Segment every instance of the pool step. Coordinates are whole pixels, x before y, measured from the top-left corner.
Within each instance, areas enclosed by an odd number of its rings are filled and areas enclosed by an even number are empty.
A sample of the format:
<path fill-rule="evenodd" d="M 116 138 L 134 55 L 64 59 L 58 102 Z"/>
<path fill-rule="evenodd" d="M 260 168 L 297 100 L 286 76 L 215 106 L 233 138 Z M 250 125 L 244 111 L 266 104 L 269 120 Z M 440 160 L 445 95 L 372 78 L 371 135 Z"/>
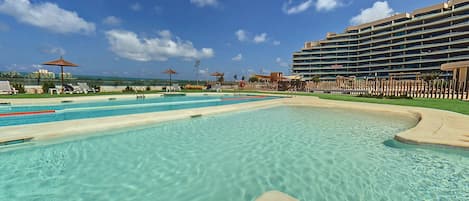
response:
<path fill-rule="evenodd" d="M 21 138 L 11 139 L 6 139 L 0 140 L 0 146 L 5 146 L 19 144 L 31 141 L 34 138 L 32 137 L 25 137 Z"/>

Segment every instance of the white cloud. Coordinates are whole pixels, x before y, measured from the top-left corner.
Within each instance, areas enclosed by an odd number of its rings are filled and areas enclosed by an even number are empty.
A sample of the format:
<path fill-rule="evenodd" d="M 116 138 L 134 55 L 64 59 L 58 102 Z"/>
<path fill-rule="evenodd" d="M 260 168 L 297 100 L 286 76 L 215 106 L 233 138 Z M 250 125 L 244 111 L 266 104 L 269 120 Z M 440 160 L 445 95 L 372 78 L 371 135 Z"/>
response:
<path fill-rule="evenodd" d="M 190 0 L 191 3 L 197 5 L 195 6 L 201 7 L 210 6 L 215 7 L 219 4 L 217 0 Z"/>
<path fill-rule="evenodd" d="M 76 12 L 65 10 L 61 8 L 56 4 L 48 2 L 32 4 L 29 0 L 5 0 L 0 3 L 0 13 L 12 16 L 21 22 L 46 29 L 58 33 L 82 33 L 87 34 L 95 32 L 95 27 L 94 23 L 88 22 L 78 16 Z"/>
<path fill-rule="evenodd" d="M 110 16 L 106 17 L 104 20 L 103 18 L 103 23 L 107 25 L 116 26 L 120 25 L 122 22 L 122 20 L 114 16 Z"/>
<path fill-rule="evenodd" d="M 65 49 L 64 49 L 60 47 L 50 47 L 48 48 L 44 48 L 43 51 L 45 53 L 55 55 L 62 56 L 66 54 L 66 53 Z"/>
<path fill-rule="evenodd" d="M 131 5 L 130 4 L 130 9 L 134 11 L 140 11 L 142 9 L 142 5 L 141 7 L 140 3 L 137 2 L 135 3 Z"/>
<path fill-rule="evenodd" d="M 279 65 L 281 67 L 288 67 L 288 63 L 284 61 L 279 57 L 277 57 L 276 60 L 277 65 Z"/>
<path fill-rule="evenodd" d="M 292 14 L 297 14 L 303 12 L 307 10 L 312 6 L 313 6 L 313 0 L 310 0 L 304 1 L 301 3 L 294 5 L 292 4 L 294 4 L 293 0 L 289 0 L 289 1 L 284 3 L 282 8 L 283 12 L 289 15 Z"/>
<path fill-rule="evenodd" d="M 245 30 L 239 29 L 239 30 L 235 32 L 235 36 L 236 35 L 238 40 L 240 41 L 244 41 L 248 40 L 247 32 Z"/>
<path fill-rule="evenodd" d="M 242 29 L 240 29 L 236 31 L 235 34 L 238 40 L 242 42 L 248 42 L 246 41 L 252 42 L 258 44 L 258 43 L 262 43 L 268 41 L 267 33 L 264 33 L 258 34 L 253 37 L 252 34 Z"/>
<path fill-rule="evenodd" d="M 390 8 L 387 1 L 376 1 L 371 8 L 362 9 L 360 14 L 354 17 L 349 22 L 353 25 L 357 25 L 377 20 L 388 17 L 394 14 L 394 9 Z"/>
<path fill-rule="evenodd" d="M 316 10 L 319 11 L 329 11 L 334 9 L 335 8 L 336 8 L 343 4 L 338 0 L 317 0 L 315 4 Z"/>
<path fill-rule="evenodd" d="M 241 53 L 232 58 L 233 61 L 240 61 L 244 58 L 243 57 Z"/>
<path fill-rule="evenodd" d="M 199 75 L 201 75 L 208 76 L 209 75 L 209 71 L 207 67 L 206 69 L 199 69 Z"/>
<path fill-rule="evenodd" d="M 274 42 L 273 40 L 273 45 L 277 46 L 281 44 L 281 42 L 276 40 Z"/>
<path fill-rule="evenodd" d="M 150 38 L 140 37 L 134 32 L 123 30 L 111 30 L 106 32 L 106 36 L 110 45 L 110 50 L 119 56 L 125 58 L 137 61 L 165 61 L 171 58 L 179 57 L 185 59 L 194 59 L 209 58 L 214 56 L 214 50 L 210 48 L 195 49 L 191 41 L 184 41 L 177 37 L 173 37 L 170 31 L 166 30 L 160 31 L 155 38 Z"/>
<path fill-rule="evenodd" d="M 41 69 L 43 66 L 39 64 L 32 64 L 31 67 L 37 69 Z"/>
<path fill-rule="evenodd" d="M 261 33 L 263 34 L 256 35 L 253 40 L 255 44 L 256 43 L 262 43 L 267 41 L 267 34 L 265 33 Z"/>

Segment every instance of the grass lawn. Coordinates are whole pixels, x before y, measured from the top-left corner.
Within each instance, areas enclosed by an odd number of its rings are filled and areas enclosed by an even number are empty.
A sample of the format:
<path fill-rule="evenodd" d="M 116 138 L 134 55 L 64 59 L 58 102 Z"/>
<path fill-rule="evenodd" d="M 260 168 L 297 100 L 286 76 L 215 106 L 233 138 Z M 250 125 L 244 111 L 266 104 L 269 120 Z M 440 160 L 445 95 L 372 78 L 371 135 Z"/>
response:
<path fill-rule="evenodd" d="M 370 98 L 358 97 L 346 95 L 322 94 L 312 94 L 322 99 L 337 100 L 344 101 L 365 102 L 369 103 L 386 104 L 407 106 L 411 106 L 438 109 L 451 111 L 463 114 L 469 115 L 469 102 L 467 101 L 456 100 L 446 99 L 427 99 L 423 98 L 405 99 L 386 99 Z"/>

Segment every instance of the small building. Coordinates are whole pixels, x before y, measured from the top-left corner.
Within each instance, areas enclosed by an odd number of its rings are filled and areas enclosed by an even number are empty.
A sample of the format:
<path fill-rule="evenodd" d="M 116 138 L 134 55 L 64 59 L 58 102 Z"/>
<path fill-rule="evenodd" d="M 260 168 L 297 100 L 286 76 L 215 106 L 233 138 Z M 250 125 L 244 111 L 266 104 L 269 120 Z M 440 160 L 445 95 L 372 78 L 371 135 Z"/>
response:
<path fill-rule="evenodd" d="M 453 78 L 452 79 L 457 82 L 460 83 L 468 83 L 469 81 L 469 59 L 468 61 L 464 61 L 448 63 L 441 65 L 441 70 L 444 71 L 452 71 Z"/>
<path fill-rule="evenodd" d="M 260 80 L 258 81 L 269 82 L 276 82 L 280 81 L 284 79 L 283 73 L 281 72 L 271 72 L 271 74 L 269 75 L 265 75 L 255 74 L 255 78 L 256 77 Z"/>
<path fill-rule="evenodd" d="M 35 78 L 35 79 L 39 78 L 50 79 L 55 79 L 55 73 L 49 71 L 45 69 L 40 69 L 37 71 L 33 72 L 30 74 L 29 75 L 30 78 Z"/>

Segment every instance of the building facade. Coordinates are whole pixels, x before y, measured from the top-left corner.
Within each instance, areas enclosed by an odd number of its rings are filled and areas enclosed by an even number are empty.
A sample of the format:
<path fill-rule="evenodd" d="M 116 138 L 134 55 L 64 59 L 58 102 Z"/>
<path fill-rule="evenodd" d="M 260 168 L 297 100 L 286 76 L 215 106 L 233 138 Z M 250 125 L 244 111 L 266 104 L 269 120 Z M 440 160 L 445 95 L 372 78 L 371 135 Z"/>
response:
<path fill-rule="evenodd" d="M 404 78 L 414 78 L 424 74 L 438 73 L 440 77 L 452 77 L 452 72 L 440 70 L 442 64 L 469 60 L 469 0 L 452 0 L 440 4 L 416 10 L 411 13 L 402 13 L 376 21 L 346 28 L 345 33 L 327 33 L 325 40 L 306 42 L 300 51 L 293 53 L 292 73 L 303 76 L 306 81 L 318 77 L 322 80 L 332 80 L 339 76 L 348 77 L 355 77 L 360 79 L 373 78 L 387 78 L 391 75 L 400 75 Z"/>
<path fill-rule="evenodd" d="M 43 78 L 44 79 L 55 79 L 55 73 L 51 72 L 47 71 L 49 70 L 44 69 L 40 69 L 37 71 L 33 72 L 30 74 L 29 75 L 30 78 L 39 79 Z"/>

